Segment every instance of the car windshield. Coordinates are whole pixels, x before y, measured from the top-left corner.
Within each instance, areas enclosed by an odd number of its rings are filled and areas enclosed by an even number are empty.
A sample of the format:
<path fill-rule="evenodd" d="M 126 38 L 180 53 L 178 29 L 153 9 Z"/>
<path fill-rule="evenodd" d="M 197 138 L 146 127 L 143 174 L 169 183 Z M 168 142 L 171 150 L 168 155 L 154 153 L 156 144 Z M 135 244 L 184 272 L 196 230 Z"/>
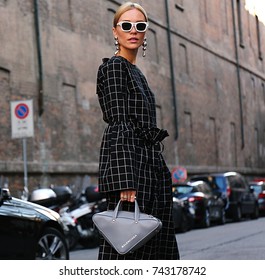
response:
<path fill-rule="evenodd" d="M 213 180 L 213 184 L 214 184 L 223 192 L 227 191 L 226 190 L 226 179 L 225 177 L 217 176 L 212 178 Z"/>
<path fill-rule="evenodd" d="M 176 186 L 175 193 L 180 194 L 186 194 L 191 192 L 194 188 L 195 187 L 189 186 L 178 186 L 177 188 Z"/>
<path fill-rule="evenodd" d="M 252 184 L 251 183 L 250 188 L 252 188 L 256 194 L 258 194 L 262 192 L 262 186 L 260 185 Z"/>

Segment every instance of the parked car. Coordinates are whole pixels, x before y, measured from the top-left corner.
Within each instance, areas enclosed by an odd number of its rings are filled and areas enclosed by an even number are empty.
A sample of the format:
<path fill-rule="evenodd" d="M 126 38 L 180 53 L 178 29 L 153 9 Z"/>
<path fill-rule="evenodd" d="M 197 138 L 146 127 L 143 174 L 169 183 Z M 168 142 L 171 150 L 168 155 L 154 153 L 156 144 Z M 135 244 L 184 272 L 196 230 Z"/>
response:
<path fill-rule="evenodd" d="M 253 219 L 257 219 L 259 216 L 259 210 L 257 198 L 255 196 L 253 191 L 249 188 L 248 184 L 243 175 L 237 172 L 227 172 L 223 173 L 213 173 L 201 175 L 195 175 L 190 178 L 190 181 L 201 180 L 208 182 L 212 189 L 217 189 L 222 192 L 222 197 L 226 205 L 226 217 L 231 218 L 235 221 L 240 221 L 243 216 L 249 216 Z"/>
<path fill-rule="evenodd" d="M 194 227 L 195 213 L 194 209 L 190 202 L 189 202 L 187 198 L 180 198 L 175 195 L 174 196 L 173 194 L 173 219 L 176 232 L 180 232 L 183 233 L 190 230 Z M 175 194 L 177 188 L 182 186 L 186 184 L 175 185 L 177 184 L 175 184 L 172 189 L 173 193 L 174 194 Z"/>
<path fill-rule="evenodd" d="M 195 224 L 201 227 L 208 227 L 214 222 L 218 222 L 219 224 L 223 224 L 226 222 L 225 215 L 225 206 L 224 202 L 221 197 L 221 193 L 217 191 L 213 191 L 211 187 L 209 186 L 207 182 L 201 181 L 196 181 L 192 182 L 189 182 L 186 184 L 179 185 L 175 187 L 175 191 L 173 193 L 173 197 L 183 200 L 186 200 L 192 206 L 194 210 L 194 214 Z"/>
<path fill-rule="evenodd" d="M 265 215 L 265 181 L 252 181 L 254 182 L 250 182 L 249 185 L 250 189 L 252 189 L 258 200 L 259 210 L 260 213 L 264 215 Z"/>
<path fill-rule="evenodd" d="M 12 197 L 11 197 L 8 189 L 4 189 L 0 187 L 0 259 L 27 259 L 50 260 L 54 259 L 61 260 L 65 260 L 69 259 L 69 250 L 65 238 L 63 228 L 60 221 L 60 217 L 58 213 L 52 210 L 42 206 Z"/>

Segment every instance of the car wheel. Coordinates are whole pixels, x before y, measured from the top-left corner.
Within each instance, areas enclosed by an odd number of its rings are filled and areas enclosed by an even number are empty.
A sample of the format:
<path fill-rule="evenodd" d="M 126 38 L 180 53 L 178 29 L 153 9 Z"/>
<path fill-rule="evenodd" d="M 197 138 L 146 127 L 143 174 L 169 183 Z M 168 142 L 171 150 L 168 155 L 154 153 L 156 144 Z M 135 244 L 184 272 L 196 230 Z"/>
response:
<path fill-rule="evenodd" d="M 183 212 L 182 215 L 182 217 L 179 231 L 182 233 L 187 232 L 189 229 L 189 223 L 188 219 L 187 214 Z"/>
<path fill-rule="evenodd" d="M 202 226 L 203 228 L 207 228 L 210 227 L 210 214 L 208 209 L 206 209 L 205 212 L 204 217 L 202 222 Z"/>
<path fill-rule="evenodd" d="M 95 228 L 91 228 L 89 229 L 88 230 L 88 235 L 85 237 L 80 239 L 79 242 L 84 248 L 89 249 L 95 248 L 99 246 L 100 238 L 98 230 Z"/>
<path fill-rule="evenodd" d="M 68 242 L 68 247 L 70 251 L 74 249 L 76 246 L 78 242 L 80 237 L 78 232 L 76 228 L 77 227 L 70 227 L 70 229 L 66 236 L 67 244 Z"/>
<path fill-rule="evenodd" d="M 222 208 L 221 213 L 220 224 L 222 225 L 226 223 L 226 215 L 225 210 L 226 209 Z"/>
<path fill-rule="evenodd" d="M 68 260 L 69 258 L 69 252 L 68 247 L 66 241 L 64 237 L 59 230 L 52 228 L 46 228 L 40 237 L 37 244 L 37 248 L 36 255 L 35 259 L 40 260 Z"/>
<path fill-rule="evenodd" d="M 257 219 L 259 216 L 259 210 L 258 205 L 255 205 L 255 207 L 254 211 L 251 215 L 251 217 L 250 215 L 251 219 Z"/>
<path fill-rule="evenodd" d="M 234 214 L 233 219 L 235 222 L 239 222 L 242 218 L 242 214 L 240 205 L 237 205 L 234 211 Z"/>

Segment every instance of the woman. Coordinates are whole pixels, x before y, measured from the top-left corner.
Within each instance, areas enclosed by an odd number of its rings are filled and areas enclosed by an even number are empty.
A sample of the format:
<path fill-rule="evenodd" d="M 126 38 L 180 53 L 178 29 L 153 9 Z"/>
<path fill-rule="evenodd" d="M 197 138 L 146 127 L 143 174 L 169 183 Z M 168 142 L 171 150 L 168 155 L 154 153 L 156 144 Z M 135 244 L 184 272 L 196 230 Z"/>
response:
<path fill-rule="evenodd" d="M 127 2 L 120 6 L 114 17 L 113 24 L 113 34 L 115 39 L 116 51 L 114 56 L 109 59 L 104 59 L 98 70 L 97 87 L 97 92 L 104 120 L 108 124 L 104 132 L 100 151 L 99 174 L 99 185 L 100 191 L 106 194 L 109 209 L 114 209 L 120 199 L 123 201 L 122 210 L 134 211 L 134 202 L 136 197 L 141 211 L 159 218 L 163 224 L 162 230 L 144 246 L 132 253 L 125 255 L 119 255 L 103 238 L 100 246 L 98 259 L 179 259 L 178 247 L 175 237 L 171 215 L 172 208 L 171 183 L 171 175 L 161 153 L 162 146 L 161 141 L 168 135 L 166 131 L 156 128 L 156 110 L 154 97 L 144 76 L 136 65 L 137 50 L 142 46 L 144 56 L 146 48 L 146 31 L 148 27 L 148 19 L 145 10 L 137 3 Z"/>

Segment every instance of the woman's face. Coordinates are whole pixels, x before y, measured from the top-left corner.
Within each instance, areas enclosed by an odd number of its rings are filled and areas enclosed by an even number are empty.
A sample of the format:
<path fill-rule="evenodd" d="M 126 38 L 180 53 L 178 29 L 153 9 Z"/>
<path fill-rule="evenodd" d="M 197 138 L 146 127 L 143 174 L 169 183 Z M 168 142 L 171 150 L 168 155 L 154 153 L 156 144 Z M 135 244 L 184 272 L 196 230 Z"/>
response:
<path fill-rule="evenodd" d="M 138 49 L 143 43 L 145 35 L 146 32 L 137 32 L 134 26 L 131 31 L 127 32 L 122 31 L 121 26 L 117 25 L 116 28 L 113 28 L 113 32 L 114 36 L 118 38 L 119 46 L 120 49 L 119 54 L 123 54 L 129 51 L 133 51 L 133 50 L 137 52 Z M 118 21 L 119 22 L 124 21 L 128 21 L 133 23 L 140 22 L 146 22 L 145 16 L 138 10 L 136 9 L 132 9 L 122 14 Z"/>

